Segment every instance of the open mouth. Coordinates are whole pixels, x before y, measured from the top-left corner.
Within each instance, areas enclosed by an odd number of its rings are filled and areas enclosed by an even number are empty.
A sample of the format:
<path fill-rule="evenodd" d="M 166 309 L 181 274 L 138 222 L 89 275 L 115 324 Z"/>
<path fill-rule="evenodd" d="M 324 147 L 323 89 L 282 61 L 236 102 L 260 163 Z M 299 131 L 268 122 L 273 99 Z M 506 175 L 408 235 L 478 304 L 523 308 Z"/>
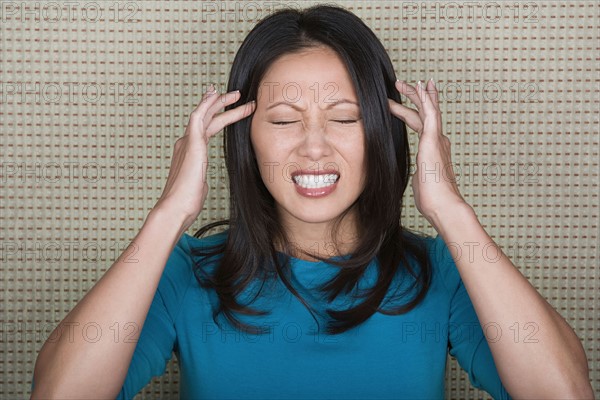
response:
<path fill-rule="evenodd" d="M 328 174 L 297 174 L 293 176 L 294 182 L 299 186 L 303 188 L 310 189 L 314 189 L 323 188 L 331 186 L 337 182 L 340 176 L 339 174 L 335 173 Z"/>
<path fill-rule="evenodd" d="M 335 191 L 341 175 L 336 169 L 328 168 L 320 170 L 308 169 L 300 169 L 291 174 L 291 176 L 294 181 L 297 193 L 304 197 L 313 198 L 321 198 L 329 195 Z"/>

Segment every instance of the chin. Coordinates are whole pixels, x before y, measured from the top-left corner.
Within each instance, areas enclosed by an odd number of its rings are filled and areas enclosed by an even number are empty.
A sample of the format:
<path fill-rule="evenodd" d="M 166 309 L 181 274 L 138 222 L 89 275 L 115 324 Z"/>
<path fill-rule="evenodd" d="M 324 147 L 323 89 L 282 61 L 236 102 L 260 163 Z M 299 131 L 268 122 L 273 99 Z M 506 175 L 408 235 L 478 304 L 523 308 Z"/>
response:
<path fill-rule="evenodd" d="M 317 215 L 312 214 L 308 216 L 299 216 L 296 218 L 303 220 L 304 222 L 311 223 L 322 223 L 329 222 L 333 220 L 337 217 L 339 216 L 339 214 L 335 214 Z"/>
<path fill-rule="evenodd" d="M 289 214 L 296 219 L 303 221 L 307 223 L 322 223 L 331 221 L 337 218 L 343 212 L 342 208 L 330 209 L 323 209 L 323 207 L 313 206 L 308 206 L 301 210 L 295 209 L 295 212 Z"/>

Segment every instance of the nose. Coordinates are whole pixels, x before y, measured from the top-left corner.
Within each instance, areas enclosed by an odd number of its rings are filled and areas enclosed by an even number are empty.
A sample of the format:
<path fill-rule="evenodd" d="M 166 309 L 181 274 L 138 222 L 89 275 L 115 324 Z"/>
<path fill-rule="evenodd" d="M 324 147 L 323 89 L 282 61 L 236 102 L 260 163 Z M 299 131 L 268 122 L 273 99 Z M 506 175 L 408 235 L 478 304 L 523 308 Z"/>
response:
<path fill-rule="evenodd" d="M 306 157 L 312 161 L 318 161 L 330 155 L 332 151 L 332 149 L 327 137 L 326 131 L 323 126 L 317 123 L 314 123 L 304 128 L 304 135 L 298 150 L 299 154 L 303 157 Z"/>

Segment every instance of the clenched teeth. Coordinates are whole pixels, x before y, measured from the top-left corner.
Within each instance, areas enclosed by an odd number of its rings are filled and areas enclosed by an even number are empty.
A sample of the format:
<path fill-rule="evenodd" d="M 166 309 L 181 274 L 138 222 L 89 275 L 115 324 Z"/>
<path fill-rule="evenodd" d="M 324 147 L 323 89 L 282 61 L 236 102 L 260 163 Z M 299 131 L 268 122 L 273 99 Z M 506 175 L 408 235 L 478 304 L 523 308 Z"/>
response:
<path fill-rule="evenodd" d="M 323 174 L 319 175 L 313 174 L 308 175 L 298 175 L 293 178 L 296 183 L 300 186 L 306 188 L 320 188 L 329 186 L 335 183 L 340 176 L 336 174 Z"/>

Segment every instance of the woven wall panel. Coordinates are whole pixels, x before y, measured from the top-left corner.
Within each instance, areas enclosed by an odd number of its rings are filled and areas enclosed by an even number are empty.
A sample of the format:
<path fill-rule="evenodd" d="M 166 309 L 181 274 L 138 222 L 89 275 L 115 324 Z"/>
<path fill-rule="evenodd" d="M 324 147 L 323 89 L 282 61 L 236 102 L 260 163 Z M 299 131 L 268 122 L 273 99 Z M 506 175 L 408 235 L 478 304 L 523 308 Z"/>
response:
<path fill-rule="evenodd" d="M 285 5 L 303 8 L 316 2 L 64 1 L 1 1 L 0 30 L 0 127 L 1 131 L 0 198 L 1 283 L 0 398 L 27 398 L 36 355 L 51 331 L 108 268 L 136 233 L 160 194 L 168 173 L 173 142 L 183 134 L 189 114 L 210 82 L 225 88 L 230 65 L 243 37 L 262 16 Z M 440 90 L 445 130 L 452 142 L 453 157 L 463 196 L 472 204 L 485 228 L 530 281 L 576 330 L 587 352 L 594 390 L 600 392 L 599 249 L 599 23 L 600 5 L 594 1 L 478 2 L 431 2 L 337 1 L 364 19 L 385 44 L 399 77 L 412 83 L 434 77 Z M 190 235 L 207 222 L 227 217 L 227 179 L 219 136 L 211 144 L 210 196 Z M 178 368 L 173 358 L 164 376 L 153 380 L 137 398 L 177 398 Z M 450 358 L 447 373 L 447 398 L 490 398 L 485 393 L 471 388 L 465 375 Z M 430 233 L 435 232 L 416 211 L 409 188 L 404 212 L 406 226 Z"/>

